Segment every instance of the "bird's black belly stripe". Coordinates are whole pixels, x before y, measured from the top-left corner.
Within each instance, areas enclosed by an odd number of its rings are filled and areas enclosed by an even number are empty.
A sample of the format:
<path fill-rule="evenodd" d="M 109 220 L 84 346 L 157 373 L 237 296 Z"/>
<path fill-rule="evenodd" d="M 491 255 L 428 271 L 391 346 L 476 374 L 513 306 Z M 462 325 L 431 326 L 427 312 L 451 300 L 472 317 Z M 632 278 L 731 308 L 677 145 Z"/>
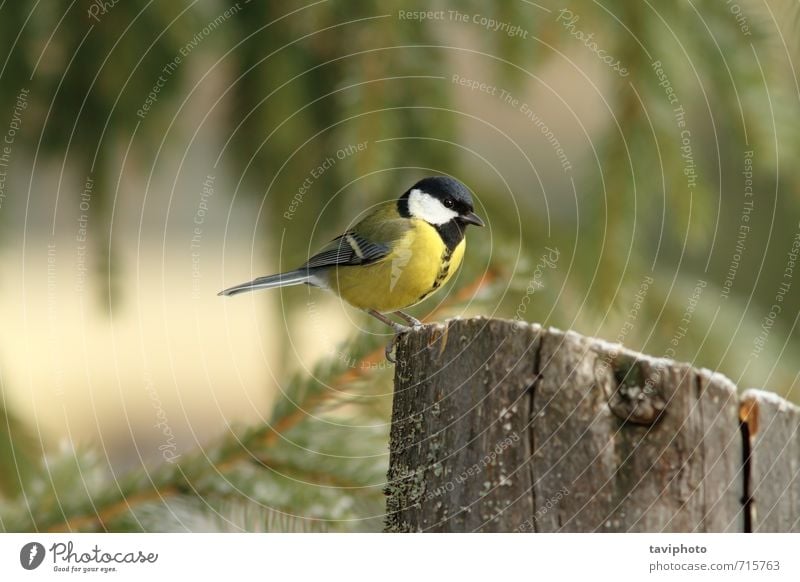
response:
<path fill-rule="evenodd" d="M 445 248 L 444 252 L 442 253 L 439 272 L 437 274 L 431 288 L 418 299 L 421 301 L 440 287 L 443 282 L 446 278 L 449 272 L 451 259 L 452 258 L 453 250 L 449 248 Z"/>

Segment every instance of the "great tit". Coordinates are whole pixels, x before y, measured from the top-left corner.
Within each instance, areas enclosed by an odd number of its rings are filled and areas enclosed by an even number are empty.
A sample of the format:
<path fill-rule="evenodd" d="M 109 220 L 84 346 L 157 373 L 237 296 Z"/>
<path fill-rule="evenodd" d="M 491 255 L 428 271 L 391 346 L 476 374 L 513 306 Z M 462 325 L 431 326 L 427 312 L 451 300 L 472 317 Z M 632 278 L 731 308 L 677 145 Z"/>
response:
<path fill-rule="evenodd" d="M 412 326 L 420 325 L 419 321 L 401 310 L 419 303 L 445 284 L 460 266 L 465 250 L 465 230 L 468 225 L 484 226 L 483 221 L 474 213 L 472 197 L 466 186 L 450 177 L 428 177 L 417 182 L 397 200 L 382 204 L 295 270 L 262 277 L 221 291 L 219 295 L 229 296 L 248 291 L 305 284 L 331 290 L 353 306 L 363 310 L 399 332 L 407 331 L 407 327 L 393 321 L 383 314 L 393 313 Z M 391 349 L 391 343 L 387 348 L 387 357 Z"/>

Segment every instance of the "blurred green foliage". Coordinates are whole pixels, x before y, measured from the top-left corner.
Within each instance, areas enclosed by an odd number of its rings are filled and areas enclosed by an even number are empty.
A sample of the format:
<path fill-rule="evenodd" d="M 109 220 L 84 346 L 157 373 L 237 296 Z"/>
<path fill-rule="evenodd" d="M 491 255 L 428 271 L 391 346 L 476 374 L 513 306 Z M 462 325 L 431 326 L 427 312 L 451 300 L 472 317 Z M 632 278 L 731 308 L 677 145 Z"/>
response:
<path fill-rule="evenodd" d="M 756 361 L 750 355 L 786 266 L 786 252 L 798 227 L 800 179 L 795 165 L 800 151 L 798 80 L 792 60 L 798 57 L 797 2 L 739 3 L 747 16 L 748 34 L 727 3 L 716 0 L 643 2 L 621 0 L 537 5 L 519 0 L 456 3 L 458 11 L 522 25 L 530 36 L 522 38 L 489 31 L 477 25 L 398 20 L 398 11 L 430 10 L 428 2 L 392 0 L 388 2 L 242 3 L 185 57 L 187 62 L 202 61 L 229 81 L 219 97 L 225 114 L 220 162 L 238 181 L 232 196 L 261 200 L 258 233 L 271 248 L 281 241 L 287 263 L 302 261 L 309 249 L 309 228 L 288 228 L 283 214 L 309 171 L 346 144 L 393 139 L 325 172 L 315 182 L 297 221 L 332 236 L 363 207 L 394 195 L 420 175 L 443 171 L 458 176 L 475 191 L 492 224 L 492 244 L 474 243 L 458 283 L 464 285 L 490 267 L 501 276 L 468 310 L 512 318 L 518 311 L 546 246 L 560 250 L 558 267 L 547 269 L 523 318 L 608 338 L 656 355 L 667 353 L 697 280 L 709 282 L 677 351 L 678 357 L 725 372 L 742 385 L 757 383 L 792 396 L 798 346 L 795 315 L 800 311 L 800 291 L 788 294 L 764 354 Z M 145 119 L 136 115 L 165 65 L 233 5 L 222 2 L 119 2 L 95 21 L 87 15 L 88 4 L 60 0 L 32 10 L 27 2 L 5 2 L 0 10 L 0 59 L 3 63 L 0 118 L 10 117 L 18 88 L 29 87 L 35 103 L 27 147 L 95 177 L 97 202 L 91 211 L 106 230 L 93 240 L 102 258 L 96 264 L 99 305 L 125 299 L 114 286 L 115 250 L 110 236 L 112 197 L 123 150 L 130 144 L 143 169 L 155 162 L 170 127 L 189 93 L 206 78 L 186 63 L 174 70 Z M 95 502 L 112 506 L 143 491 L 152 491 L 146 503 L 114 514 L 109 522 L 89 518 L 78 527 L 126 529 L 179 529 L 189 515 L 210 514 L 204 524 L 251 523 L 231 491 L 245 492 L 257 501 L 255 521 L 283 529 L 303 528 L 273 515 L 298 515 L 321 520 L 325 528 L 378 529 L 381 504 L 375 486 L 384 463 L 352 460 L 375 449 L 307 421 L 294 426 L 289 434 L 300 449 L 337 451 L 351 460 L 333 466 L 277 441 L 265 469 L 256 458 L 220 476 L 203 453 L 188 462 L 122 478 L 92 477 L 98 461 L 67 451 L 38 460 L 24 452 L 24 429 L 4 411 L 0 442 L 0 463 L 21 469 L 0 471 L 1 516 L 4 529 L 48 528 L 81 515 L 95 516 Z M 627 77 L 589 67 L 605 105 L 589 141 L 571 140 L 574 173 L 541 183 L 528 171 L 521 156 L 509 176 L 496 176 L 479 157 L 453 143 L 481 152 L 482 138 L 473 143 L 464 137 L 473 124 L 489 137 L 493 130 L 458 113 L 459 87 L 445 79 L 469 65 L 471 74 L 522 95 L 535 75 L 572 73 L 594 57 L 557 17 L 563 7 L 580 16 L 575 25 L 627 66 Z M 744 152 L 754 150 L 753 180 L 757 187 L 749 234 L 730 298 L 720 298 L 741 224 Z M 697 181 L 689 188 L 675 109 L 652 65 L 659 60 L 686 114 Z M 621 338 L 636 293 L 646 275 L 655 278 L 634 327 Z M 371 421 L 388 418 L 385 401 L 379 406 L 356 406 L 349 411 Z M 219 447 L 239 446 L 250 438 L 227 436 Z M 292 415 L 285 402 L 277 404 L 275 421 Z M 166 519 L 160 495 L 167 486 L 172 494 Z M 20 505 L 20 476 L 33 493 Z M 328 482 L 353 487 L 357 494 L 323 487 Z M 29 477 L 34 465 L 53 478 Z M 552 161 L 545 157 L 535 165 L 546 173 Z M 577 136 L 586 120 L 579 120 L 569 126 Z M 91 481 L 72 491 L 78 475 Z M 341 508 L 337 514 L 318 511 L 320 506 Z M 520 117 L 504 131 L 526 126 Z M 385 430 L 374 433 L 372 444 L 385 438 Z M 338 368 L 322 374 L 323 380 L 342 372 Z"/>

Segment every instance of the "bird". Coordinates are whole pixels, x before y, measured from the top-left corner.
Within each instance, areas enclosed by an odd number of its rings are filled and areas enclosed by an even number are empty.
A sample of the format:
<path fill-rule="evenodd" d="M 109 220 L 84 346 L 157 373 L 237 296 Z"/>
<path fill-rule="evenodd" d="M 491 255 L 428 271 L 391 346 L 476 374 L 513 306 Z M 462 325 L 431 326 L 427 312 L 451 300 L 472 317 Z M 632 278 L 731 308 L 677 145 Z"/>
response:
<path fill-rule="evenodd" d="M 349 304 L 369 314 L 393 329 L 396 337 L 386 348 L 387 359 L 393 361 L 390 355 L 397 335 L 422 324 L 419 320 L 402 311 L 419 303 L 444 286 L 462 264 L 466 246 L 465 233 L 468 225 L 485 226 L 484 222 L 474 211 L 472 196 L 469 189 L 456 179 L 444 176 L 422 178 L 395 200 L 380 204 L 363 218 L 294 270 L 261 277 L 223 290 L 218 295 L 231 296 L 251 291 L 304 284 L 332 291 Z M 395 315 L 409 325 L 403 325 L 389 318 L 387 314 Z"/>

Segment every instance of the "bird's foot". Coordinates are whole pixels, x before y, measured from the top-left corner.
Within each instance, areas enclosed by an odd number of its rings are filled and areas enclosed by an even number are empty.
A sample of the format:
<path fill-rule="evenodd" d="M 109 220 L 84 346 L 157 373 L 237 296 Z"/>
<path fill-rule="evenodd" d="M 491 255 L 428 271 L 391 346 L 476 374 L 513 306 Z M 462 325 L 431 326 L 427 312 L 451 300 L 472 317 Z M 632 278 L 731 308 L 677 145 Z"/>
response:
<path fill-rule="evenodd" d="M 399 337 L 403 334 L 412 330 L 414 328 L 395 323 L 391 326 L 395 333 L 391 341 L 387 345 L 385 349 L 386 360 L 393 364 L 396 364 L 396 359 L 393 354 L 395 348 Z"/>
<path fill-rule="evenodd" d="M 394 336 L 390 343 L 386 345 L 385 350 L 385 356 L 387 361 L 393 364 L 396 364 L 396 359 L 393 354 L 394 349 L 396 344 L 396 340 L 398 336 Z"/>
<path fill-rule="evenodd" d="M 420 327 L 424 324 L 420 320 L 402 311 L 399 310 L 393 313 L 402 319 L 414 328 Z"/>
<path fill-rule="evenodd" d="M 367 312 L 378 320 L 391 327 L 395 334 L 390 343 L 385 347 L 386 360 L 394 364 L 396 360 L 392 354 L 396 345 L 398 337 L 403 334 L 418 328 L 424 325 L 419 320 L 399 311 L 395 313 L 411 325 L 410 327 L 393 321 L 381 313 L 368 308 Z"/>

